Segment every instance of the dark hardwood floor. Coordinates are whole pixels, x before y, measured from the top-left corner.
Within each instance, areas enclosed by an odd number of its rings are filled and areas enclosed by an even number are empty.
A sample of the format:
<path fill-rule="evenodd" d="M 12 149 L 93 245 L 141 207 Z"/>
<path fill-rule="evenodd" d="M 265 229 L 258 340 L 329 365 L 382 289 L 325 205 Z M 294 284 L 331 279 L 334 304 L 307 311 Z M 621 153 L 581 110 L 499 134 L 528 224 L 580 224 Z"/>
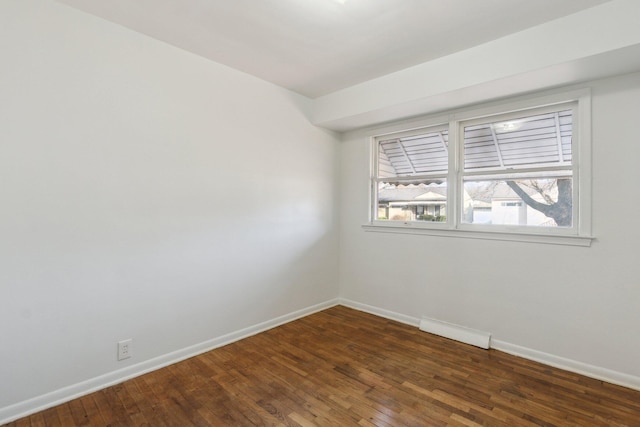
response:
<path fill-rule="evenodd" d="M 640 392 L 613 385 L 491 350 L 487 351 L 422 332 L 416 328 L 343 307 L 338 306 L 89 395 L 9 424 L 13 427 L 34 426 L 383 426 L 640 426 Z"/>

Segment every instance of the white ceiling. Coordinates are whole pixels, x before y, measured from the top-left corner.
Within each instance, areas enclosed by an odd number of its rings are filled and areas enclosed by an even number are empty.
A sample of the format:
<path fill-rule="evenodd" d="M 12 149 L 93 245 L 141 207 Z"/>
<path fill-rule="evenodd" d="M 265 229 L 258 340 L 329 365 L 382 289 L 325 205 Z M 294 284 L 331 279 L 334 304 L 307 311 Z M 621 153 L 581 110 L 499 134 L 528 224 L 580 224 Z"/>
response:
<path fill-rule="evenodd" d="M 64 3 L 202 56 L 307 96 L 314 98 L 490 41 L 604 3 L 610 0 L 346 0 L 343 4 L 335 0 L 58 0 Z"/>

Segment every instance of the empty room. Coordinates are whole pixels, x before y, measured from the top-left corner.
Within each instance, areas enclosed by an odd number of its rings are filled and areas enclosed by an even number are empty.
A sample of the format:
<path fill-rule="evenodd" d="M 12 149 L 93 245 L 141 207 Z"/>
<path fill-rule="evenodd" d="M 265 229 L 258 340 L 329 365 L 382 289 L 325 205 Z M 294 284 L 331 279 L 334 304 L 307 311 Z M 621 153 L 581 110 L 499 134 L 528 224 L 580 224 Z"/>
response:
<path fill-rule="evenodd" d="M 0 426 L 640 426 L 640 226 L 621 222 L 640 213 L 640 137 L 640 1 L 623 0 L 1 0 L 0 17 Z"/>

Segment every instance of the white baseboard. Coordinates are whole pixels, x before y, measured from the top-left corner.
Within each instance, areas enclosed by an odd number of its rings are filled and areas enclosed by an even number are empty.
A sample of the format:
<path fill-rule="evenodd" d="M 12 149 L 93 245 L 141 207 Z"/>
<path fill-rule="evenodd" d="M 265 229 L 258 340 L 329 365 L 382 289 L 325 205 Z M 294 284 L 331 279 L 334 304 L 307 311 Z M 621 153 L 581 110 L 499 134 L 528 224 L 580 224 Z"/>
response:
<path fill-rule="evenodd" d="M 485 349 L 489 349 L 490 347 L 491 334 L 487 332 L 477 330 L 435 319 L 425 317 L 421 321 L 419 327 L 420 330 L 454 340 Z"/>
<path fill-rule="evenodd" d="M 561 369 L 579 374 L 613 384 L 640 391 L 640 377 L 631 375 L 608 369 L 561 357 L 498 340 L 492 337 L 490 341 L 490 348 L 530 360 L 538 362 Z M 393 320 L 413 326 L 419 327 L 420 319 L 373 306 L 346 299 L 340 298 L 338 304 Z"/>
<path fill-rule="evenodd" d="M 491 339 L 491 348 L 513 355 L 554 367 L 579 374 L 609 383 L 640 391 L 640 377 L 635 376 L 581 362 L 524 347 L 498 340 Z"/>
<path fill-rule="evenodd" d="M 382 317 L 412 326 L 418 327 L 420 323 L 420 319 L 395 312 L 383 309 L 347 299 L 341 298 L 339 300 L 339 304 L 353 309 Z"/>
<path fill-rule="evenodd" d="M 99 390 L 195 356 L 292 321 L 337 305 L 341 305 L 416 327 L 420 327 L 421 319 L 373 306 L 341 298 L 331 300 L 287 314 L 265 322 L 164 355 L 97 377 L 21 402 L 0 409 L 0 425 L 1 425 Z M 512 344 L 491 338 L 491 348 L 514 355 L 596 379 L 640 391 L 640 377 L 622 373 Z"/>
<path fill-rule="evenodd" d="M 259 333 L 339 304 L 338 298 L 311 306 L 213 339 L 170 353 L 78 383 L 0 409 L 0 425 L 4 424 L 105 388 L 173 364 Z"/>

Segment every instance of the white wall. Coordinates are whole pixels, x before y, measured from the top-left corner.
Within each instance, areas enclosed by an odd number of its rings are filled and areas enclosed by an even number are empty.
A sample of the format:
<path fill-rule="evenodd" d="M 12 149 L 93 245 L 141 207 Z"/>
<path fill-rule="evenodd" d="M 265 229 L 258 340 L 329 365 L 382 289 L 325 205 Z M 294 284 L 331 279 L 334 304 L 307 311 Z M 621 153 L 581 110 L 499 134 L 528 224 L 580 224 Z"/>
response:
<path fill-rule="evenodd" d="M 338 295 L 336 183 L 337 136 L 310 125 L 304 113 L 310 101 L 277 87 L 49 0 L 7 0 L 0 2 L 0 273 L 0 415 L 15 416 L 11 405 L 333 299 Z M 133 359 L 116 362 L 116 341 L 133 337 Z"/>
<path fill-rule="evenodd" d="M 636 224 L 640 205 L 638 186 L 640 179 L 637 115 L 640 110 L 640 73 L 592 82 L 593 180 L 593 232 L 597 238 L 590 248 L 540 244 L 365 232 L 360 226 L 367 221 L 368 205 L 369 143 L 366 130 L 345 134 L 341 148 L 341 234 L 340 281 L 342 298 L 412 319 L 426 316 L 493 333 L 494 339 L 536 351 L 605 369 L 640 379 L 640 298 L 638 248 L 640 229 Z"/>
<path fill-rule="evenodd" d="M 136 372 L 136 367 L 181 351 L 331 301 L 340 293 L 343 298 L 411 318 L 427 316 L 492 332 L 495 339 L 639 377 L 640 291 L 636 244 L 640 230 L 632 225 L 640 204 L 637 194 L 639 146 L 634 126 L 640 106 L 640 73 L 593 83 L 593 227 L 597 240 L 588 248 L 363 232 L 360 225 L 367 220 L 369 157 L 366 131 L 348 133 L 339 147 L 336 136 L 308 124 L 310 100 L 49 0 L 6 0 L 0 3 L 0 328 L 0 421 L 107 379 Z M 133 337 L 133 359 L 116 362 L 116 341 Z"/>

